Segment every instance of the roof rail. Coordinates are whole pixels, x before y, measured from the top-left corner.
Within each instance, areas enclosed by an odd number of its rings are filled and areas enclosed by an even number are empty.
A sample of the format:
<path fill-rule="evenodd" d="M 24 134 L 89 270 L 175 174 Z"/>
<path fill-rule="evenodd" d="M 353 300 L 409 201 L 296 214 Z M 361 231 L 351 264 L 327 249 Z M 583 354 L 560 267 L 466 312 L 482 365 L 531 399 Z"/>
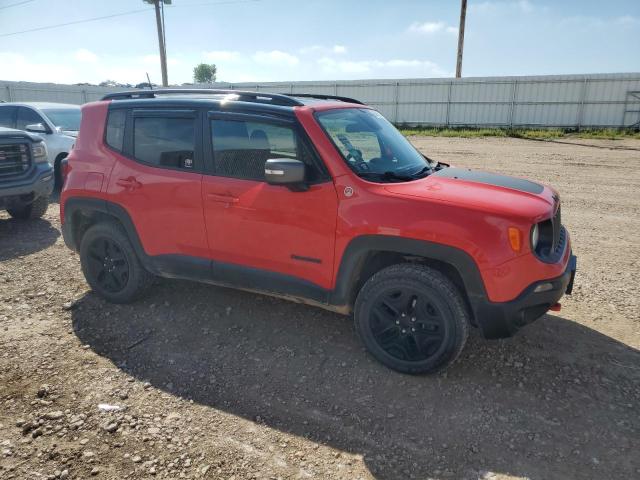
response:
<path fill-rule="evenodd" d="M 289 106 L 300 106 L 305 104 L 300 101 L 295 99 L 295 97 L 320 99 L 327 100 L 332 100 L 363 105 L 365 104 L 358 100 L 352 98 L 340 96 L 320 94 L 297 93 L 283 94 L 227 89 L 177 89 L 136 90 L 111 93 L 102 97 L 102 100 L 137 99 L 150 98 L 155 98 L 159 95 L 183 94 L 204 95 L 236 95 L 242 101 L 265 103 L 271 103 L 276 105 Z"/>
<path fill-rule="evenodd" d="M 332 95 L 317 94 L 297 93 L 291 93 L 287 95 L 291 97 L 311 98 L 329 100 L 336 100 L 344 102 L 357 104 L 364 105 L 364 103 L 358 100 L 352 98 L 340 96 Z"/>
<path fill-rule="evenodd" d="M 158 90 L 140 90 L 117 92 L 108 94 L 102 97 L 102 100 L 137 99 L 150 98 L 155 98 L 159 95 L 171 94 L 218 95 L 222 94 L 227 95 L 237 95 L 241 101 L 250 101 L 264 103 L 271 103 L 284 106 L 300 106 L 305 104 L 287 95 L 227 89 L 160 89 Z"/>

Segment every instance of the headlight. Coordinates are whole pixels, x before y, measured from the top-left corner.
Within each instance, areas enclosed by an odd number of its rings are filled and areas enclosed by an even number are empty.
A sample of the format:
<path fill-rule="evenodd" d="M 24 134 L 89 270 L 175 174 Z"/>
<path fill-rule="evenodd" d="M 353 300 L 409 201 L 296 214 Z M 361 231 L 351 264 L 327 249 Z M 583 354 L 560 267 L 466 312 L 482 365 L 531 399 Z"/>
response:
<path fill-rule="evenodd" d="M 46 146 L 45 146 L 44 142 L 40 142 L 32 145 L 32 153 L 35 163 L 43 163 L 48 162 L 48 158 Z"/>
<path fill-rule="evenodd" d="M 533 226 L 531 233 L 531 246 L 533 251 L 535 251 L 537 247 L 539 239 L 539 229 L 538 224 L 537 224 Z"/>

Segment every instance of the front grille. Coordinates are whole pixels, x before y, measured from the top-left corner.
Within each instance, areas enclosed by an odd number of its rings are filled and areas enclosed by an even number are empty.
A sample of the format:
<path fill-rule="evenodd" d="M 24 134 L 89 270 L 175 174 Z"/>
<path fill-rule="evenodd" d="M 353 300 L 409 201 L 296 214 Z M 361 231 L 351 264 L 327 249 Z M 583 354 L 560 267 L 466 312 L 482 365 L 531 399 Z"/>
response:
<path fill-rule="evenodd" d="M 0 144 L 0 180 L 8 179 L 13 177 L 20 176 L 28 170 L 31 164 L 31 158 L 29 145 L 24 143 L 19 144 Z"/>
<path fill-rule="evenodd" d="M 565 250 L 567 239 L 567 233 L 561 222 L 561 209 L 558 202 L 557 208 L 553 217 L 538 224 L 539 230 L 539 241 L 534 253 L 543 261 L 549 263 L 554 263 L 560 260 Z"/>
<path fill-rule="evenodd" d="M 552 251 L 555 251 L 560 243 L 560 239 L 562 230 L 561 217 L 561 207 L 559 203 L 556 212 L 552 220 L 553 237 L 552 246 Z"/>

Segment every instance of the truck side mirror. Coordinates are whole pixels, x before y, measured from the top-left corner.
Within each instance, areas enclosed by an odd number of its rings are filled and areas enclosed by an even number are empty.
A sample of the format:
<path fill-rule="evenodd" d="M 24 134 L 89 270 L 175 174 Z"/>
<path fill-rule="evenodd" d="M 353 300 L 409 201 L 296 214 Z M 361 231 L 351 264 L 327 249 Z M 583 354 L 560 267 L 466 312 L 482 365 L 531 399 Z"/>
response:
<path fill-rule="evenodd" d="M 29 132 L 38 133 L 48 133 L 48 129 L 41 123 L 37 123 L 35 124 L 30 124 L 25 126 L 25 130 Z"/>

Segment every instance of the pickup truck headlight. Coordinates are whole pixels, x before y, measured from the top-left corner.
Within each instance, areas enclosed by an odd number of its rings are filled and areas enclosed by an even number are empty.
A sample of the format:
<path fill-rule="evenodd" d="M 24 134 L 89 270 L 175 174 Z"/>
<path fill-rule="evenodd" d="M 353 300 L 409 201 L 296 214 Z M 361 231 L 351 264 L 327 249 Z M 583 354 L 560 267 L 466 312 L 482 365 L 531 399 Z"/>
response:
<path fill-rule="evenodd" d="M 537 248 L 539 240 L 539 228 L 538 224 L 535 224 L 532 229 L 531 234 L 531 245 L 532 251 L 535 251 Z"/>
<path fill-rule="evenodd" d="M 35 163 L 48 163 L 48 156 L 46 146 L 43 141 L 32 145 L 32 152 L 33 158 Z"/>

